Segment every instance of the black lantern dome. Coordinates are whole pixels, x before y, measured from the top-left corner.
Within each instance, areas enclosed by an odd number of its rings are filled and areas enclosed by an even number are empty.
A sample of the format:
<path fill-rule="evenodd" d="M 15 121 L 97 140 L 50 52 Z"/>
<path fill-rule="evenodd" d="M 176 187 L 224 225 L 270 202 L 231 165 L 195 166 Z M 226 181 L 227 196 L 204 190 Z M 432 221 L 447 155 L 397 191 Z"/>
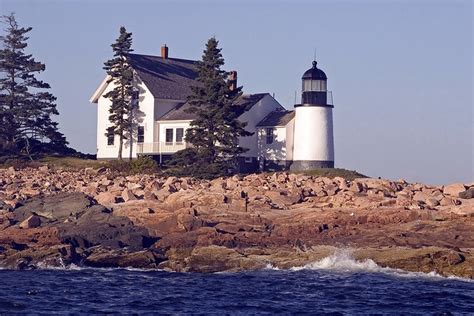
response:
<path fill-rule="evenodd" d="M 317 62 L 315 61 L 313 61 L 313 67 L 309 69 L 303 74 L 302 78 L 303 80 L 307 79 L 314 80 L 327 80 L 327 77 L 325 73 L 321 69 L 317 68 Z"/>

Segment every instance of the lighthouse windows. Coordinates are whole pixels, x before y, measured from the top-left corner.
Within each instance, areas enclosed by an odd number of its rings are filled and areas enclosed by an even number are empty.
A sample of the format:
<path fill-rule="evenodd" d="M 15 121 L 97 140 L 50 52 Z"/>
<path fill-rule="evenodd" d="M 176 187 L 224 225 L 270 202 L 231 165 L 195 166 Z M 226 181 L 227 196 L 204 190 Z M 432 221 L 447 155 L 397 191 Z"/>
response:
<path fill-rule="evenodd" d="M 324 80 L 316 80 L 307 79 L 303 80 L 303 91 L 326 91 L 327 89 L 327 82 Z"/>
<path fill-rule="evenodd" d="M 274 140 L 274 128 L 266 128 L 266 144 L 272 144 Z"/>

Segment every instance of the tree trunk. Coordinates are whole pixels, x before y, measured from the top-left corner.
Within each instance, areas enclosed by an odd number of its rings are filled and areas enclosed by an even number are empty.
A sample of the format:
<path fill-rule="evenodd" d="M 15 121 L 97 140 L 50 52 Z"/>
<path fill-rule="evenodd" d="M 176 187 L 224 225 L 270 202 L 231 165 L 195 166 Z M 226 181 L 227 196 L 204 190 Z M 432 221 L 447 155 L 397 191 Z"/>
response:
<path fill-rule="evenodd" d="M 28 157 L 31 160 L 29 161 L 33 161 L 33 159 L 30 153 L 30 146 L 29 142 L 28 137 L 25 137 L 26 143 L 26 150 Z"/>
<path fill-rule="evenodd" d="M 130 111 L 129 116 L 129 144 L 130 148 L 129 153 L 129 158 L 130 162 L 132 160 L 133 146 L 133 132 L 132 119 L 132 115 Z"/>
<path fill-rule="evenodd" d="M 121 162 L 123 160 L 122 157 L 123 141 L 123 131 L 122 131 L 119 136 L 119 145 L 118 154 L 118 158 Z"/>

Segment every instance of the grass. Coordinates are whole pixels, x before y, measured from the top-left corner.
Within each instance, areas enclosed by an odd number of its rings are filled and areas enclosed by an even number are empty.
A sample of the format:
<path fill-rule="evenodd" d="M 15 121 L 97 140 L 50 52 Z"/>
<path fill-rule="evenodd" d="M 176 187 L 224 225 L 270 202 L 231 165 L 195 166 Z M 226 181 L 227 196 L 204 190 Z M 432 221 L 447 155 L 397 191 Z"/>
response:
<path fill-rule="evenodd" d="M 29 167 L 36 168 L 45 165 L 47 165 L 53 168 L 76 169 L 81 169 L 89 167 L 96 168 L 102 167 L 107 165 L 108 161 L 100 161 L 92 159 L 87 159 L 75 157 L 65 156 L 46 156 L 36 159 L 32 161 L 26 157 L 22 156 L 2 156 L 0 159 L 0 168 L 4 168 L 13 167 L 17 169 L 21 169 Z"/>
<path fill-rule="evenodd" d="M 104 166 L 104 167 L 108 165 L 108 161 L 101 160 L 85 159 L 74 157 L 60 157 L 47 156 L 38 160 L 42 164 L 46 164 L 51 166 L 64 168 L 69 169 L 83 169 L 88 167 L 97 169 Z"/>
<path fill-rule="evenodd" d="M 46 165 L 53 169 L 80 170 L 87 168 L 97 169 L 103 167 L 110 169 L 114 172 L 122 174 L 159 173 L 160 171 L 156 162 L 148 157 L 141 157 L 130 162 L 127 160 L 122 161 L 111 159 L 113 160 L 98 160 L 67 156 L 45 156 L 33 161 L 31 161 L 24 157 L 8 157 L 8 159 L 0 159 L 0 168 L 4 168 L 13 167 L 17 169 L 21 169 L 29 167 L 36 168 Z"/>
<path fill-rule="evenodd" d="M 341 177 L 347 180 L 353 180 L 357 178 L 367 178 L 367 176 L 359 173 L 356 171 L 339 168 L 321 168 L 317 169 L 314 169 L 306 171 L 297 171 L 292 173 L 303 174 L 313 176 L 325 177 L 332 178 L 337 177 Z"/>
<path fill-rule="evenodd" d="M 148 160 L 136 160 L 130 165 L 125 162 L 120 162 L 116 160 L 101 160 L 87 159 L 71 157 L 46 156 L 38 160 L 32 162 L 26 159 L 14 159 L 6 160 L 2 163 L 0 162 L 0 168 L 13 166 L 17 168 L 32 167 L 37 167 L 41 165 L 47 165 L 53 168 L 59 168 L 77 170 L 87 168 L 92 168 L 96 169 L 102 167 L 110 168 L 115 171 L 127 173 L 147 173 L 160 172 L 159 168 L 152 166 Z M 341 177 L 347 180 L 352 180 L 358 178 L 364 178 L 368 177 L 355 171 L 339 168 L 321 168 L 305 171 L 288 171 L 297 174 L 302 174 L 321 177 L 327 177 L 332 178 L 337 177 Z"/>

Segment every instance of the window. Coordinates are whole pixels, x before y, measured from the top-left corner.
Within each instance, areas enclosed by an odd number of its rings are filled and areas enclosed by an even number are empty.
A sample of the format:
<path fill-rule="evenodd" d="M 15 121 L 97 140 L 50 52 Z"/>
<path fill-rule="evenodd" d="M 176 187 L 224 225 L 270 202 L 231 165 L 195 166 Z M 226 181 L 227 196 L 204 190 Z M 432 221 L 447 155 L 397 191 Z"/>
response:
<path fill-rule="evenodd" d="M 165 131 L 165 140 L 166 144 L 172 144 L 173 142 L 173 129 L 168 129 L 168 127 Z"/>
<path fill-rule="evenodd" d="M 253 157 L 245 157 L 244 161 L 246 162 L 244 163 L 252 163 L 253 161 Z"/>
<path fill-rule="evenodd" d="M 318 80 L 304 79 L 303 82 L 303 91 L 326 91 L 327 89 L 327 82 L 324 80 Z"/>
<path fill-rule="evenodd" d="M 106 133 L 107 139 L 107 145 L 111 146 L 114 145 L 114 137 L 115 139 L 114 129 L 113 127 L 109 127 L 108 129 L 107 127 L 107 135 Z"/>
<path fill-rule="evenodd" d="M 183 143 L 184 131 L 184 129 L 182 128 L 177 128 L 176 131 L 176 143 L 181 143 L 179 144 Z"/>
<path fill-rule="evenodd" d="M 266 128 L 266 144 L 272 144 L 274 140 L 274 129 L 272 128 Z"/>
<path fill-rule="evenodd" d="M 140 143 L 144 143 L 144 126 L 138 126 L 137 138 L 137 142 Z"/>

